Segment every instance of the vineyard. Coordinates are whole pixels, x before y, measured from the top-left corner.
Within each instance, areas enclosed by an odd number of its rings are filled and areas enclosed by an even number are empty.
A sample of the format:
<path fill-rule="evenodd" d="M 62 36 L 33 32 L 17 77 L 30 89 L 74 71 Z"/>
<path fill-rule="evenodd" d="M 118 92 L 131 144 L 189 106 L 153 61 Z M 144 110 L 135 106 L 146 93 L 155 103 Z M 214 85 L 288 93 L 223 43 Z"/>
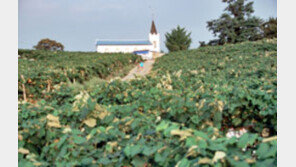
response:
<path fill-rule="evenodd" d="M 156 60 L 152 71 L 149 76 L 125 82 L 119 80 L 107 81 L 101 81 L 92 86 L 93 89 L 81 88 L 78 93 L 76 87 L 68 86 L 75 80 L 83 85 L 83 81 L 96 77 L 105 78 L 109 73 L 108 67 L 120 68 L 124 65 L 137 61 L 137 57 L 130 55 L 101 55 L 106 57 L 100 59 L 95 54 L 85 55 L 81 53 L 60 53 L 68 56 L 59 59 L 52 55 L 46 55 L 30 54 L 36 60 L 31 62 L 25 51 L 21 56 L 27 59 L 19 59 L 19 75 L 23 75 L 24 80 L 19 76 L 19 120 L 18 130 L 19 166 L 128 166 L 145 167 L 166 166 L 189 167 L 193 166 L 218 167 L 234 166 L 239 167 L 257 166 L 264 167 L 277 166 L 277 45 L 277 40 L 273 39 L 211 47 L 204 47 L 197 49 L 170 53 Z M 240 136 L 226 137 L 227 132 L 231 129 L 237 130 L 244 128 L 248 131 Z M 22 85 L 33 95 L 27 99 L 36 98 L 34 103 L 23 101 Z M 49 78 L 52 82 L 49 90 L 38 87 L 41 82 L 46 89 Z M 40 65 L 42 59 L 47 59 L 45 67 Z M 28 77 L 33 81 L 28 83 Z M 89 56 L 88 60 L 83 58 Z"/>
<path fill-rule="evenodd" d="M 82 83 L 95 77 L 103 79 L 113 74 L 119 74 L 123 76 L 139 61 L 139 57 L 131 54 L 101 54 L 93 52 L 55 52 L 47 51 L 25 50 L 19 50 L 19 85 L 18 91 L 19 95 L 19 99 L 24 99 L 24 94 L 26 94 L 27 98 L 33 99 L 44 98 L 50 98 L 50 96 L 45 96 L 45 92 L 50 92 L 53 88 L 53 86 L 62 82 Z M 24 90 L 23 85 L 27 85 L 26 86 Z M 24 92 L 25 89 L 28 92 Z"/>

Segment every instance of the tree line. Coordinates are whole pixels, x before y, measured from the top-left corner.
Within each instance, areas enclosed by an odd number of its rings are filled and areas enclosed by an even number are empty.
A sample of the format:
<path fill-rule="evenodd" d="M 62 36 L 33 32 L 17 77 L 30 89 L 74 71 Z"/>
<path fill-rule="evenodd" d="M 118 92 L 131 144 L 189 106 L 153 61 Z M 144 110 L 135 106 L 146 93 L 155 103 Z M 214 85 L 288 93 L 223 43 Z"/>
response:
<path fill-rule="evenodd" d="M 277 18 L 272 18 L 272 17 L 265 21 L 258 17 L 251 15 L 254 13 L 253 2 L 248 2 L 248 0 L 222 0 L 223 3 L 227 3 L 227 6 L 221 16 L 217 19 L 212 20 L 207 22 L 207 26 L 208 30 L 212 32 L 217 39 L 210 40 L 207 44 L 205 41 L 200 41 L 200 47 L 208 46 L 223 45 L 227 43 L 235 43 L 247 41 L 254 41 L 259 40 L 265 38 L 277 38 Z M 178 26 L 174 29 L 172 31 L 165 34 L 166 39 L 165 44 L 170 52 L 182 50 L 187 50 L 190 46 L 192 42 L 191 33 L 186 31 L 185 28 L 180 28 L 182 27 Z"/>

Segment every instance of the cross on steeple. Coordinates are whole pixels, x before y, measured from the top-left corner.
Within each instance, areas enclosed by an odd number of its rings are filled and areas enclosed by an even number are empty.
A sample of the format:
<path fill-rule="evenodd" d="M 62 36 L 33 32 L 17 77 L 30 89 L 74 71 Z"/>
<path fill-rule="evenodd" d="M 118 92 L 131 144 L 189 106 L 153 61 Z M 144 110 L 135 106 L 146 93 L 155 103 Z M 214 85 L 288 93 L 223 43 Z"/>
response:
<path fill-rule="evenodd" d="M 150 33 L 153 34 L 157 34 L 157 32 L 154 21 L 155 17 L 154 9 L 150 6 L 149 7 L 151 11 L 152 17 L 152 23 Z"/>
<path fill-rule="evenodd" d="M 154 10 L 150 5 L 149 8 L 151 10 L 152 20 L 156 19 L 155 18 L 155 14 Z"/>

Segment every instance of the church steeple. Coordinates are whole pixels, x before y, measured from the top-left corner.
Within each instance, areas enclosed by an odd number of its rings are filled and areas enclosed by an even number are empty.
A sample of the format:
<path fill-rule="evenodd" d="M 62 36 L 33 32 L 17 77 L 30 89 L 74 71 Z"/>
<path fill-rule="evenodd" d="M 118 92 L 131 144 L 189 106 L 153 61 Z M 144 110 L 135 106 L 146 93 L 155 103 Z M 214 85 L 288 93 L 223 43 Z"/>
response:
<path fill-rule="evenodd" d="M 153 19 L 152 22 L 150 33 L 153 34 L 157 34 L 157 32 L 154 21 Z"/>
<path fill-rule="evenodd" d="M 151 51 L 154 52 L 160 52 L 160 35 L 161 34 L 157 33 L 156 27 L 154 21 L 155 20 L 152 20 L 151 31 L 150 29 L 149 38 L 150 43 L 151 41 L 152 46 Z"/>

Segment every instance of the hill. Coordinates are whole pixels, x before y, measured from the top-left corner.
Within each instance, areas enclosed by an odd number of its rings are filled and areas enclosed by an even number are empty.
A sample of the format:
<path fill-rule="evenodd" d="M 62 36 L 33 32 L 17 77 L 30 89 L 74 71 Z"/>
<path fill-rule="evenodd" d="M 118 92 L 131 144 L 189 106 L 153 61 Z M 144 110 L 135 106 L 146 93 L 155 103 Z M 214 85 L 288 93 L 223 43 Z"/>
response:
<path fill-rule="evenodd" d="M 175 52 L 165 55 L 157 60 L 151 74 L 145 78 L 141 78 L 125 82 L 118 80 L 96 84 L 91 90 L 81 89 L 80 93 L 65 83 L 58 83 L 48 94 L 51 98 L 40 100 L 37 104 L 19 103 L 19 164 L 23 166 L 35 164 L 46 166 L 155 166 L 276 166 L 277 147 L 276 136 L 277 132 L 276 111 L 277 86 L 276 75 L 276 64 L 277 50 L 276 39 L 221 46 L 200 48 L 195 50 Z M 248 131 L 241 136 L 229 138 L 226 134 L 230 128 L 244 128 Z"/>

